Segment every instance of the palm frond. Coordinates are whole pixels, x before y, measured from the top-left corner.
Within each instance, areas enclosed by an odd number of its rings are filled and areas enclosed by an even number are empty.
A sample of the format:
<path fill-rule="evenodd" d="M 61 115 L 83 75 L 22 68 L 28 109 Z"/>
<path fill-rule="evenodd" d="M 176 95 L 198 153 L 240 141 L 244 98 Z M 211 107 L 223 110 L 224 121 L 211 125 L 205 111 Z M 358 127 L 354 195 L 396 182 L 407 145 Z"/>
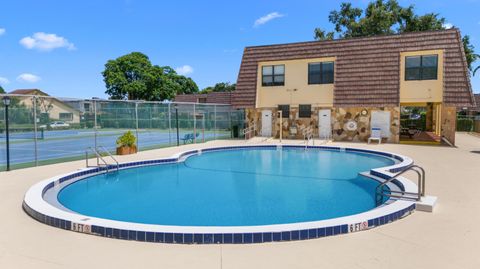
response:
<path fill-rule="evenodd" d="M 473 71 L 473 75 L 474 77 L 476 73 L 479 69 L 480 71 L 480 66 L 477 66 Z"/>

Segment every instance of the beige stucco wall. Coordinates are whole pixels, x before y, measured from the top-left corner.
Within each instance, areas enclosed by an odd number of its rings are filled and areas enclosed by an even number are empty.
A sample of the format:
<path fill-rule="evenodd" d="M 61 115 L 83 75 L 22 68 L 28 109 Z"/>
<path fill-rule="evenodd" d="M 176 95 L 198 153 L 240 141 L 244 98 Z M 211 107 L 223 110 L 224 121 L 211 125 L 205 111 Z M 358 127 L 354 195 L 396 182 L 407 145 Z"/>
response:
<path fill-rule="evenodd" d="M 308 63 L 336 61 L 334 57 L 327 58 L 321 58 L 281 61 L 260 62 L 258 65 L 256 106 L 257 108 L 276 107 L 280 104 L 289 104 L 294 107 L 300 104 L 310 104 L 314 107 L 333 107 L 333 96 L 334 84 L 324 84 L 308 85 Z M 274 86 L 262 87 L 262 66 L 267 65 L 279 65 L 281 64 L 285 65 L 285 86 Z"/>
<path fill-rule="evenodd" d="M 428 50 L 424 51 L 404 52 L 400 54 L 400 102 L 410 103 L 415 102 L 442 102 L 443 98 L 443 63 L 444 61 L 443 50 Z M 405 81 L 405 57 L 410 56 L 431 55 L 436 53 L 438 56 L 437 80 L 423 80 Z"/>

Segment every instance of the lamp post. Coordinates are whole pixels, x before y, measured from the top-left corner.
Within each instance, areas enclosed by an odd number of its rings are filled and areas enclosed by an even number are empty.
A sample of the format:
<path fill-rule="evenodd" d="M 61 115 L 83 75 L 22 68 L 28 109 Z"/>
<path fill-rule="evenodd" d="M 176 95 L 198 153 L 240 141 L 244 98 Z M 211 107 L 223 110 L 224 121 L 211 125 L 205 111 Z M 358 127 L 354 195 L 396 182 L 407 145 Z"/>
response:
<path fill-rule="evenodd" d="M 11 101 L 10 97 L 6 96 L 4 96 L 3 99 L 3 104 L 5 105 L 5 109 L 6 135 L 6 151 L 7 167 L 7 171 L 10 171 L 10 161 L 9 142 L 9 106 L 11 102 Z"/>
<path fill-rule="evenodd" d="M 179 128 L 178 111 L 178 104 L 174 104 L 175 113 L 176 125 L 176 130 L 177 142 L 177 146 L 179 146 Z"/>

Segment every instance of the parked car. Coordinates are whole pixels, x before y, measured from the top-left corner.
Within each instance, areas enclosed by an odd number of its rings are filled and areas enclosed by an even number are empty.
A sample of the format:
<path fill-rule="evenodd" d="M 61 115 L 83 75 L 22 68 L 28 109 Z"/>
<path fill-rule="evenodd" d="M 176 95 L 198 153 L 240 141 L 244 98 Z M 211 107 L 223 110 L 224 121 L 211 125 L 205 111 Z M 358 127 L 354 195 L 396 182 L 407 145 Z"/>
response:
<path fill-rule="evenodd" d="M 49 127 L 53 129 L 67 128 L 71 125 L 62 121 L 54 121 L 49 124 Z M 39 128 L 43 128 L 43 129 L 47 128 L 47 125 L 40 125 Z"/>

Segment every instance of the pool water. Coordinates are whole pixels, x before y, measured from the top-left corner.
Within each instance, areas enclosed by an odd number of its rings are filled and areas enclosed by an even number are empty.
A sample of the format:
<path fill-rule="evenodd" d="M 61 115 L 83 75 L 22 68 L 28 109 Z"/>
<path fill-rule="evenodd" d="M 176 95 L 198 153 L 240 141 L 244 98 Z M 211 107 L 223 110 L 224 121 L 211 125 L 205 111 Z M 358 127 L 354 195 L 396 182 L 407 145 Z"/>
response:
<path fill-rule="evenodd" d="M 375 207 L 375 189 L 379 182 L 358 175 L 358 173 L 375 168 L 392 165 L 396 161 L 378 155 L 330 150 L 290 148 L 277 149 L 273 148 L 260 149 L 256 148 L 215 151 L 192 156 L 180 163 L 132 168 L 113 173 L 96 175 L 76 182 L 65 187 L 58 195 L 59 202 L 70 210 L 89 216 L 114 220 L 150 224 L 188 226 L 234 226 L 280 224 L 322 220 L 350 215 L 367 211 Z"/>

